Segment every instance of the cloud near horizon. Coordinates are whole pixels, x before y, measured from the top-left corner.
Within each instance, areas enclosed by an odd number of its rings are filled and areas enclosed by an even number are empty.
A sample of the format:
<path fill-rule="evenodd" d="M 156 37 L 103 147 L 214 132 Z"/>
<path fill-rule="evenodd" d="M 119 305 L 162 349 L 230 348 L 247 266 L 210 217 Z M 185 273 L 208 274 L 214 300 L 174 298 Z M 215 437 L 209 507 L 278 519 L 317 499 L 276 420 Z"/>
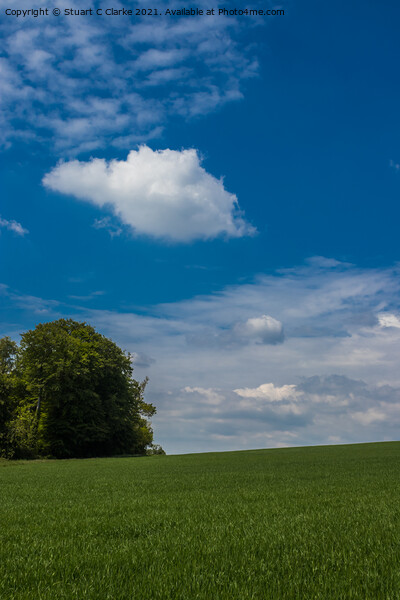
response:
<path fill-rule="evenodd" d="M 145 397 L 157 407 L 154 425 L 157 440 L 169 452 L 181 452 L 332 443 L 348 443 L 396 439 L 400 425 L 400 379 L 398 365 L 400 346 L 398 268 L 365 269 L 339 262 L 317 259 L 299 267 L 259 276 L 254 281 L 227 287 L 214 293 L 182 301 L 148 307 L 146 314 L 86 308 L 74 305 L 66 305 L 19 294 L 1 286 L 2 304 L 13 324 L 4 329 L 5 334 L 17 336 L 18 310 L 30 314 L 33 326 L 37 321 L 69 316 L 92 323 L 101 332 L 132 353 L 136 379 L 150 378 Z M 235 343 L 222 337 L 248 323 L 278 323 L 277 330 L 285 330 L 284 343 L 263 343 L 260 339 L 236 336 Z"/>
<path fill-rule="evenodd" d="M 49 189 L 87 201 L 103 209 L 110 208 L 122 223 L 130 226 L 136 233 L 159 239 L 185 243 L 197 240 L 213 239 L 218 236 L 239 237 L 255 234 L 256 230 L 244 220 L 240 212 L 236 195 L 225 190 L 222 179 L 218 179 L 205 171 L 196 150 L 192 149 L 178 151 L 169 149 L 154 151 L 147 146 L 141 146 L 137 151 L 132 150 L 125 161 L 113 160 L 107 163 L 104 159 L 92 159 L 86 163 L 77 160 L 61 163 L 43 178 L 43 184 Z"/>
<path fill-rule="evenodd" d="M 400 388 L 392 386 L 375 386 L 343 376 L 335 374 L 328 376 L 315 376 L 303 378 L 301 384 L 287 384 L 279 387 L 271 383 L 265 383 L 254 389 L 249 388 L 232 390 L 217 388 L 184 387 L 177 397 L 166 402 L 166 413 L 162 419 L 176 419 L 192 430 L 195 438 L 199 437 L 196 433 L 196 427 L 203 426 L 214 443 L 224 445 L 246 440 L 245 447 L 322 444 L 364 441 L 378 438 L 395 439 L 395 433 L 400 423 Z M 382 428 L 387 431 L 387 436 L 382 436 Z"/>

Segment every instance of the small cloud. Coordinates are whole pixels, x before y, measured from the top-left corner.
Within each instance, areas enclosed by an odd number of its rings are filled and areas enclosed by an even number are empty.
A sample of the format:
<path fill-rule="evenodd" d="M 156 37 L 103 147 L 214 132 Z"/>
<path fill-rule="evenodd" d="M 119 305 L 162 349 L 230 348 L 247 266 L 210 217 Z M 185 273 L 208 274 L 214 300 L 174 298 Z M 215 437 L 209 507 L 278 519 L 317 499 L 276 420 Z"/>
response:
<path fill-rule="evenodd" d="M 36 315 L 45 316 L 47 317 L 49 315 L 54 314 L 54 310 L 59 306 L 59 302 L 52 300 L 48 300 L 33 296 L 12 294 L 11 297 L 15 305 L 24 310 L 32 313 Z"/>
<path fill-rule="evenodd" d="M 120 227 L 116 224 L 111 222 L 111 221 L 110 217 L 105 217 L 101 219 L 95 219 L 93 226 L 96 229 L 106 229 L 110 236 L 112 237 L 119 236 L 122 232 L 122 228 Z"/>
<path fill-rule="evenodd" d="M 142 53 L 135 62 L 133 66 L 135 70 L 152 71 L 156 70 L 160 68 L 175 66 L 177 64 L 181 62 L 185 59 L 187 54 L 184 50 L 180 49 L 160 50 L 152 48 Z"/>
<path fill-rule="evenodd" d="M 201 347 L 218 347 L 234 349 L 239 347 L 253 344 L 260 345 L 273 345 L 282 343 L 284 339 L 283 327 L 281 322 L 268 315 L 261 315 L 263 316 L 250 318 L 245 321 L 240 321 L 232 324 L 228 327 L 215 328 L 203 326 L 201 330 L 186 335 L 186 339 L 189 344 Z"/>
<path fill-rule="evenodd" d="M 362 412 L 356 412 L 352 415 L 353 419 L 354 419 L 360 423 L 365 426 L 374 423 L 383 421 L 387 419 L 387 415 L 383 412 L 375 407 L 372 407 L 367 410 Z"/>
<path fill-rule="evenodd" d="M 350 263 L 339 261 L 335 259 L 322 256 L 315 256 L 307 258 L 305 262 L 311 266 L 318 268 L 324 269 L 328 269 L 340 267 L 347 267 L 352 266 Z"/>
<path fill-rule="evenodd" d="M 142 87 L 152 87 L 164 85 L 169 82 L 174 81 L 181 81 L 188 80 L 190 73 L 190 69 L 184 68 L 176 68 L 172 69 L 163 69 L 155 71 L 150 72 L 146 80 L 141 83 Z"/>
<path fill-rule="evenodd" d="M 46 316 L 46 317 L 51 314 L 56 315 L 56 310 L 60 304 L 58 301 L 52 300 L 48 300 L 38 297 L 22 294 L 11 289 L 8 285 L 0 284 L 0 295 L 5 298 L 6 311 L 7 310 L 18 308 L 31 313 L 35 315 Z M 7 308 L 7 301 L 9 302 L 9 306 Z"/>
<path fill-rule="evenodd" d="M 392 160 L 390 160 L 389 164 L 391 168 L 396 169 L 394 170 L 399 171 L 400 169 L 400 164 Z"/>
<path fill-rule="evenodd" d="M 215 390 L 215 389 L 211 388 L 193 387 L 187 386 L 181 390 L 187 393 L 196 393 L 200 395 L 202 399 L 202 401 L 212 405 L 218 405 L 222 404 L 226 400 L 225 396 Z"/>
<path fill-rule="evenodd" d="M 276 386 L 272 383 L 265 383 L 256 388 L 246 388 L 233 390 L 235 393 L 244 398 L 252 398 L 263 399 L 269 402 L 280 402 L 290 398 L 295 399 L 303 393 L 296 390 L 296 385 L 290 385 Z"/>
<path fill-rule="evenodd" d="M 97 297 L 105 295 L 105 291 L 94 291 L 87 295 L 69 295 L 68 297 L 75 300 L 84 301 L 92 300 Z"/>
<path fill-rule="evenodd" d="M 396 328 L 400 328 L 400 320 L 396 315 L 389 313 L 379 313 L 378 315 L 378 319 L 379 325 L 383 328 L 393 327 Z"/>
<path fill-rule="evenodd" d="M 292 384 L 280 386 L 276 386 L 272 383 L 265 383 L 256 388 L 240 388 L 232 390 L 241 398 L 239 405 L 243 411 L 251 411 L 255 414 L 262 414 L 270 411 L 281 418 L 299 417 L 307 412 L 307 406 L 303 401 L 303 393 L 297 390 L 295 385 Z"/>
<path fill-rule="evenodd" d="M 14 220 L 10 220 L 4 219 L 0 217 L 0 227 L 3 227 L 11 231 L 12 231 L 21 236 L 23 236 L 29 233 L 29 231 L 23 227 L 20 223 Z"/>
<path fill-rule="evenodd" d="M 256 230 L 243 219 L 236 196 L 225 190 L 222 179 L 215 178 L 203 168 L 197 151 L 193 149 L 179 151 L 169 150 L 154 151 L 146 146 L 141 146 L 139 150 L 130 152 L 126 161 L 113 160 L 107 163 L 104 159 L 93 159 L 87 162 L 73 161 L 60 164 L 44 177 L 43 184 L 50 189 L 91 203 L 101 208 L 109 207 L 121 222 L 131 227 L 136 233 L 177 242 L 212 239 L 222 235 L 236 238 L 255 234 Z M 102 219 L 97 222 L 97 227 L 109 227 L 109 221 Z"/>
<path fill-rule="evenodd" d="M 281 322 L 268 315 L 263 315 L 259 317 L 249 318 L 246 322 L 234 324 L 233 333 L 234 336 L 239 339 L 258 342 L 264 344 L 277 344 L 283 342 L 284 338 L 283 326 Z"/>
<path fill-rule="evenodd" d="M 144 353 L 132 352 L 131 355 L 131 361 L 133 366 L 136 367 L 140 367 L 145 368 L 149 367 L 153 364 L 155 363 L 155 359 L 152 358 Z"/>

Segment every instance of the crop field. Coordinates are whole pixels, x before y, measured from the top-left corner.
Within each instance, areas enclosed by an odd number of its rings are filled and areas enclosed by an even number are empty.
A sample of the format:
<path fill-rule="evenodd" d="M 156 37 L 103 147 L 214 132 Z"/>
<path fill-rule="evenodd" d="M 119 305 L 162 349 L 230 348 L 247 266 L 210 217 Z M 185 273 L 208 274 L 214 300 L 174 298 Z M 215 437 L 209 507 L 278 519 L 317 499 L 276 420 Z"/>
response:
<path fill-rule="evenodd" d="M 391 600 L 400 599 L 400 442 L 200 454 L 194 455 L 23 462 L 0 461 L 0 599 L 5 600 L 119 599 L 156 600 L 338 599 Z"/>

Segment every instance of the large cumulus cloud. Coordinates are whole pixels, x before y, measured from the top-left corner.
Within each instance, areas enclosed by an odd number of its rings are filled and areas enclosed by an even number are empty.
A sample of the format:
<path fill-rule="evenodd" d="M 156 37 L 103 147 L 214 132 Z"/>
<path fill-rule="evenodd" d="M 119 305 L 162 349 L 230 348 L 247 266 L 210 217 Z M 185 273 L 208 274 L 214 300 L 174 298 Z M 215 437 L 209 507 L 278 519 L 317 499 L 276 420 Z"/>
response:
<path fill-rule="evenodd" d="M 197 150 L 191 149 L 178 151 L 169 149 L 154 151 L 147 146 L 142 146 L 136 151 L 130 151 L 126 161 L 97 159 L 83 162 L 77 160 L 61 163 L 44 177 L 43 183 L 48 188 L 92 203 L 101 208 L 108 207 L 127 225 L 137 233 L 178 242 L 189 242 L 193 240 L 214 238 L 218 236 L 237 237 L 255 234 L 255 229 L 245 221 L 240 213 L 236 196 L 225 189 L 222 180 L 211 175 L 202 167 Z"/>

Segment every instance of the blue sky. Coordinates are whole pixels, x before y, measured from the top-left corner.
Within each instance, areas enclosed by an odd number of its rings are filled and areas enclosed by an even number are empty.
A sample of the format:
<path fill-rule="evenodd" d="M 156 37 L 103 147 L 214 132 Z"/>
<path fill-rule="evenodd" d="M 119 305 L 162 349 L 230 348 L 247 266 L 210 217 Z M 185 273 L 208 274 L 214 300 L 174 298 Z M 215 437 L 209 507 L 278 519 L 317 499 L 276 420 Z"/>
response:
<path fill-rule="evenodd" d="M 136 377 L 150 376 L 147 399 L 156 405 L 155 438 L 169 453 L 397 439 L 400 420 L 400 380 L 396 361 L 400 348 L 399 265 L 398 234 L 400 181 L 398 40 L 399 4 L 366 2 L 254 4 L 250 7 L 284 9 L 284 15 L 263 17 L 67 16 L 15 17 L 4 10 L 41 7 L 24 1 L 0 2 L 1 160 L 0 241 L 1 335 L 17 336 L 38 323 L 65 316 L 88 321 L 133 354 Z M 47 8 L 107 8 L 108 3 L 79 4 L 46 2 Z M 184 7 L 185 2 L 160 1 L 159 11 Z M 155 8 L 143 0 L 114 6 Z M 196 5 L 205 9 L 215 6 L 203 0 Z"/>

